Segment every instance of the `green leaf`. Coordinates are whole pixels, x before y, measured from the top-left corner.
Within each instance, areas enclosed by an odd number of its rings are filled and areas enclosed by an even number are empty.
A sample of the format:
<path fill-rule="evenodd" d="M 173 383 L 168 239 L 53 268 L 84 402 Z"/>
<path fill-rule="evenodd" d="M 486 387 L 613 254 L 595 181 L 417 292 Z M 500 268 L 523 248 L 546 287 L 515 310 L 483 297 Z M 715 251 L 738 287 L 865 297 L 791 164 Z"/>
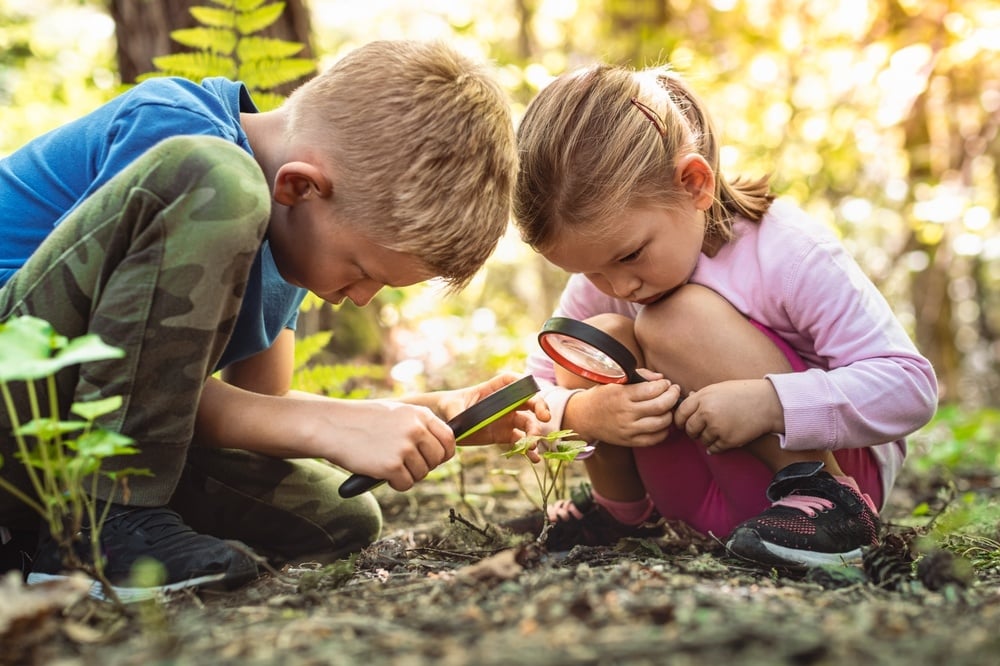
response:
<path fill-rule="evenodd" d="M 279 60 L 293 56 L 302 51 L 304 47 L 302 43 L 278 39 L 259 37 L 245 37 L 240 39 L 236 51 L 237 58 L 243 63 L 264 60 Z"/>
<path fill-rule="evenodd" d="M 99 336 L 92 334 L 86 334 L 70 341 L 62 350 L 58 352 L 54 359 L 59 369 L 84 363 L 125 357 L 125 352 L 121 349 L 104 343 Z"/>
<path fill-rule="evenodd" d="M 227 55 L 232 55 L 237 45 L 237 36 L 232 29 L 220 28 L 201 27 L 199 28 L 181 29 L 173 31 L 169 34 L 173 40 L 183 45 L 209 52 Z"/>
<path fill-rule="evenodd" d="M 115 481 L 125 477 L 138 476 L 142 476 L 151 477 L 156 476 L 147 468 L 136 468 L 130 467 L 118 470 L 110 471 L 103 471 L 102 474 L 108 478 Z"/>
<path fill-rule="evenodd" d="M 310 59 L 291 58 L 278 60 L 267 59 L 244 63 L 240 65 L 237 78 L 245 83 L 252 90 L 267 90 L 298 79 L 315 71 L 316 63 Z"/>
<path fill-rule="evenodd" d="M 278 93 L 264 92 L 258 90 L 252 92 L 252 97 L 257 108 L 262 112 L 277 109 L 285 102 L 286 97 Z"/>
<path fill-rule="evenodd" d="M 279 19 L 285 8 L 285 2 L 276 2 L 276 3 L 262 6 L 254 10 L 240 14 L 235 17 L 235 22 L 237 30 L 244 35 L 252 34 L 270 26 Z"/>
<path fill-rule="evenodd" d="M 255 10 L 268 0 L 229 0 L 226 5 L 232 7 L 239 12 L 247 12 Z"/>
<path fill-rule="evenodd" d="M 17 429 L 16 433 L 22 435 L 33 436 L 41 440 L 51 440 L 66 434 L 84 429 L 88 424 L 83 421 L 61 421 L 57 419 L 47 418 L 34 419 L 24 424 Z"/>
<path fill-rule="evenodd" d="M 236 25 L 236 16 L 233 11 L 224 9 L 218 9 L 202 6 L 190 7 L 190 12 L 197 21 L 204 26 L 233 29 Z"/>
<path fill-rule="evenodd" d="M 132 438 L 115 432 L 102 429 L 97 429 L 83 435 L 76 440 L 76 446 L 80 456 L 101 459 L 121 455 L 130 455 L 138 453 Z"/>
<path fill-rule="evenodd" d="M 118 395 L 102 399 L 84 402 L 73 403 L 71 407 L 71 412 L 85 419 L 89 422 L 93 422 L 96 418 L 113 412 L 121 406 L 123 401 L 122 396 Z"/>
<path fill-rule="evenodd" d="M 66 338 L 57 334 L 48 322 L 32 316 L 20 316 L 0 325 L 0 381 L 32 380 L 46 377 L 54 372 L 54 365 L 51 359 L 52 353 L 66 344 Z"/>
<path fill-rule="evenodd" d="M 236 66 L 232 59 L 202 52 L 164 55 L 154 58 L 153 62 L 156 67 L 164 71 L 196 81 L 213 76 L 223 76 L 227 78 L 234 78 L 236 73 Z"/>

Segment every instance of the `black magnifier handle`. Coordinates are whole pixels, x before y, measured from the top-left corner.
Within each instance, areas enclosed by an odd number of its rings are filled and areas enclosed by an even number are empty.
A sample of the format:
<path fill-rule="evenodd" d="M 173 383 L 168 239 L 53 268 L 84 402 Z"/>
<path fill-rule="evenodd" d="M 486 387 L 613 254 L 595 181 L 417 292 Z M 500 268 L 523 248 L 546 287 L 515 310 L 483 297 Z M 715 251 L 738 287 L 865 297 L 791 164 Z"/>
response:
<path fill-rule="evenodd" d="M 452 430 L 457 441 L 463 439 L 517 408 L 539 391 L 539 387 L 533 377 L 528 375 L 492 393 L 485 398 L 449 420 L 447 424 Z M 355 497 L 384 483 L 384 480 L 361 474 L 354 474 L 341 484 L 338 491 L 341 497 L 346 498 Z"/>
<path fill-rule="evenodd" d="M 338 491 L 340 496 L 344 498 L 352 498 L 371 490 L 385 483 L 385 480 L 375 478 L 367 475 L 358 474 L 354 474 L 341 484 Z"/>

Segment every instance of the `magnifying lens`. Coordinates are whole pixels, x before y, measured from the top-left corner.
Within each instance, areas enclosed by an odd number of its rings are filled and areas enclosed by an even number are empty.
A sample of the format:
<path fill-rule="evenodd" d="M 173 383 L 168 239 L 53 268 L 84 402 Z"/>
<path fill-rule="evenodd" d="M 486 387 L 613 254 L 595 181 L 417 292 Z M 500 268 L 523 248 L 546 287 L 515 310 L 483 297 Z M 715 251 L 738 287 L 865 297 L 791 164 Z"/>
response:
<path fill-rule="evenodd" d="M 538 336 L 539 344 L 545 353 L 561 367 L 579 376 L 601 384 L 631 384 L 646 381 L 636 370 L 637 362 L 633 354 L 623 345 L 611 336 L 597 328 L 578 320 L 562 317 L 554 317 L 547 320 Z"/>
<path fill-rule="evenodd" d="M 522 405 L 540 390 L 533 376 L 528 375 L 496 391 L 448 421 L 447 425 L 451 428 L 458 442 L 487 426 Z M 384 480 L 360 474 L 353 474 L 339 488 L 340 496 L 346 498 L 355 497 L 384 483 Z"/>

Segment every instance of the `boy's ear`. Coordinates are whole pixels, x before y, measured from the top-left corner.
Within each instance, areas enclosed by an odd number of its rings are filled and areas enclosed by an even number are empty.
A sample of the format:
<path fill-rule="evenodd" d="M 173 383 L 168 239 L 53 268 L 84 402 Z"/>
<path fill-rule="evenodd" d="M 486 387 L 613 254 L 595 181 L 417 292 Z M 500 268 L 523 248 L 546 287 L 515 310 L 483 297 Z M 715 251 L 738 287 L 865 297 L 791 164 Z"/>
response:
<path fill-rule="evenodd" d="M 305 199 L 312 198 L 327 198 L 333 195 L 333 184 L 330 178 L 317 166 L 308 162 L 294 161 L 283 164 L 278 170 L 275 176 L 273 197 L 279 203 L 286 206 L 291 206 Z"/>
<path fill-rule="evenodd" d="M 701 155 L 692 153 L 685 156 L 679 161 L 674 175 L 675 185 L 682 187 L 692 197 L 695 207 L 700 210 L 706 210 L 712 205 L 715 189 L 715 175 L 708 163 Z"/>

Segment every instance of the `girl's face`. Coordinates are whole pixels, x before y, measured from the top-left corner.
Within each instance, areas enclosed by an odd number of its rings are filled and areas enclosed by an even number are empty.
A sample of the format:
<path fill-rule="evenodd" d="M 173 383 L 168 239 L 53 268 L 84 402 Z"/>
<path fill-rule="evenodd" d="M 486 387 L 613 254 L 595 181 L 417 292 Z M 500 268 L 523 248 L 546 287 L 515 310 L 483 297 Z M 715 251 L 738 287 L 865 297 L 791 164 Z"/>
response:
<path fill-rule="evenodd" d="M 705 239 L 704 214 L 691 200 L 686 199 L 682 205 L 670 209 L 647 207 L 626 210 L 608 225 L 609 233 L 595 236 L 568 230 L 560 231 L 558 244 L 544 255 L 549 261 L 568 272 L 584 274 L 601 292 L 613 297 L 645 305 L 658 301 L 686 283 L 692 274 L 702 250 Z"/>

